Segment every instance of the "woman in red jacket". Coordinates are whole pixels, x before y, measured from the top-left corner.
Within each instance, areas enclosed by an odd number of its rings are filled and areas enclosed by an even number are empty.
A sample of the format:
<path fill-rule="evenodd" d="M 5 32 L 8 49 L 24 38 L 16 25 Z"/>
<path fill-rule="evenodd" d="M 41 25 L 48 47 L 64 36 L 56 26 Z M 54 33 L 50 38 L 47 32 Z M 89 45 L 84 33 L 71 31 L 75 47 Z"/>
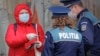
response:
<path fill-rule="evenodd" d="M 35 26 L 36 24 L 33 24 L 32 21 L 32 15 L 31 11 L 27 5 L 25 4 L 18 4 L 15 9 L 14 11 L 14 15 L 16 22 L 16 24 L 11 24 L 9 25 L 7 30 L 5 39 L 7 44 L 9 47 L 9 51 L 8 56 L 35 56 L 35 53 L 34 48 L 30 47 L 36 45 L 37 50 L 42 51 L 43 44 L 44 40 L 44 33 L 41 26 L 39 25 L 41 24 L 37 24 L 37 31 L 39 33 L 36 33 L 36 29 Z M 39 41 L 36 40 L 39 39 Z"/>

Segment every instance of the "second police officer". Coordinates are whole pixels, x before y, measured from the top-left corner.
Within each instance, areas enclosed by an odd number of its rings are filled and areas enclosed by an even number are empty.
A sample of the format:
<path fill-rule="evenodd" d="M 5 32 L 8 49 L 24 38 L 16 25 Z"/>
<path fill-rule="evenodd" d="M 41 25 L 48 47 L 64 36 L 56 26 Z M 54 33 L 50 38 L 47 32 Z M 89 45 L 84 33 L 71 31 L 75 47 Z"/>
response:
<path fill-rule="evenodd" d="M 88 11 L 89 10 L 85 8 L 82 3 L 81 0 L 60 0 L 60 2 L 61 2 L 67 7 L 71 9 L 71 10 L 68 14 L 69 17 L 73 19 L 77 19 L 76 18 L 78 19 L 77 25 L 78 31 L 82 34 L 84 42 L 85 50 L 86 53 L 89 49 L 91 53 L 93 52 L 91 49 L 92 46 L 94 42 L 94 25 L 97 21 L 96 17 L 91 13 Z M 92 54 L 91 54 L 91 55 L 92 55 Z"/>

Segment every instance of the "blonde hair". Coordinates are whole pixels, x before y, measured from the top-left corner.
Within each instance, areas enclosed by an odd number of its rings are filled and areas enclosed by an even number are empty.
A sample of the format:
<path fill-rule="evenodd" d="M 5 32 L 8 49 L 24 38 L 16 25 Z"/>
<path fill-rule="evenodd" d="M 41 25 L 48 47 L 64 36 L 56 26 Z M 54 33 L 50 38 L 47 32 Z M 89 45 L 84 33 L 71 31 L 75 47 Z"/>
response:
<path fill-rule="evenodd" d="M 52 27 L 55 28 L 60 27 L 60 29 L 61 29 L 66 26 L 71 27 L 69 28 L 73 28 L 75 26 L 75 22 L 69 18 L 67 17 L 69 16 L 54 16 L 53 15 L 52 20 L 54 20 L 52 24 Z"/>

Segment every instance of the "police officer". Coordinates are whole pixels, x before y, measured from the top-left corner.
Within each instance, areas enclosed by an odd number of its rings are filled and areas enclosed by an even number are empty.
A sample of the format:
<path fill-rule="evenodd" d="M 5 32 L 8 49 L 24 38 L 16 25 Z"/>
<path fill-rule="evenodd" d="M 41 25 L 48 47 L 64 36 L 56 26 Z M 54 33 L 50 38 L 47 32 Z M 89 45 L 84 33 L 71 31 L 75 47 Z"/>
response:
<path fill-rule="evenodd" d="M 99 35 L 100 31 L 100 22 L 97 22 L 94 26 L 95 32 L 94 30 L 95 33 L 94 38 L 95 36 L 94 41 L 94 43 L 92 47 L 92 53 L 91 51 L 92 55 L 93 56 L 100 56 L 100 33 Z"/>
<path fill-rule="evenodd" d="M 65 6 L 70 8 L 71 10 L 68 14 L 69 17 L 73 19 L 77 19 L 76 18 L 78 19 L 77 26 L 78 29 L 80 33 L 81 31 L 81 35 L 82 34 L 85 46 L 85 51 L 87 52 L 90 48 L 90 51 L 94 41 L 94 24 L 95 24 L 97 20 L 96 17 L 89 12 L 88 9 L 84 8 L 83 4 L 82 4 L 81 0 L 60 0 L 60 2 L 62 2 Z"/>
<path fill-rule="evenodd" d="M 52 29 L 46 32 L 46 39 L 43 50 L 42 55 L 43 56 L 84 56 L 84 49 L 83 44 L 84 46 L 82 39 L 82 35 L 73 28 L 74 22 L 73 24 L 72 20 L 67 17 L 67 14 L 70 10 L 68 8 L 60 6 L 53 6 L 48 9 L 52 12 L 53 15 L 52 18 Z"/>

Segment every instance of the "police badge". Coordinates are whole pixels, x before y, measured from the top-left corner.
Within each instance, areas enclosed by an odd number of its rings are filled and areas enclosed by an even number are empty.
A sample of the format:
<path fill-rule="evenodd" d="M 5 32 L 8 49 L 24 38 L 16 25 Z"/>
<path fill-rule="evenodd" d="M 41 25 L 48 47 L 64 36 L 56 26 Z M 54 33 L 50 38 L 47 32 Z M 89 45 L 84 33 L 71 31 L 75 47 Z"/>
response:
<path fill-rule="evenodd" d="M 87 22 L 82 22 L 81 25 L 81 31 L 85 31 L 87 26 Z"/>

